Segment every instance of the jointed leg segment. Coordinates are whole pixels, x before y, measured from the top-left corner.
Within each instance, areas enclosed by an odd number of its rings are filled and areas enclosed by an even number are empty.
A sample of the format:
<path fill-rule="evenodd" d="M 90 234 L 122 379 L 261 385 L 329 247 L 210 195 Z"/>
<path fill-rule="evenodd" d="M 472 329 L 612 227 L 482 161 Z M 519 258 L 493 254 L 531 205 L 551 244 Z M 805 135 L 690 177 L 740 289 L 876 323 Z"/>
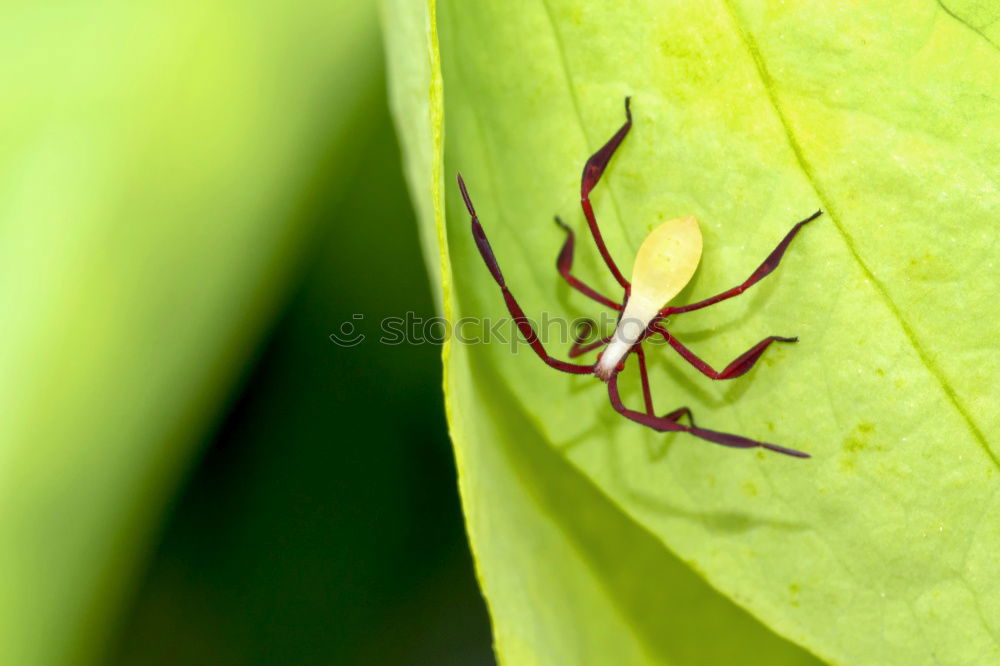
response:
<path fill-rule="evenodd" d="M 632 125 L 632 118 L 630 108 L 630 97 L 625 98 L 626 121 L 611 139 L 599 150 L 590 157 L 584 167 L 581 182 L 581 205 L 596 245 L 605 263 L 620 286 L 628 292 L 630 285 L 621 273 L 606 247 L 597 224 L 596 218 L 589 198 L 589 194 L 599 181 L 612 156 L 626 136 Z"/>
<path fill-rule="evenodd" d="M 557 270 L 569 285 L 593 300 L 613 309 L 621 311 L 623 306 L 596 291 L 571 274 L 574 252 L 574 232 L 557 215 L 554 220 L 567 234 L 566 240 L 557 258 Z"/>
<path fill-rule="evenodd" d="M 765 442 L 761 442 L 737 435 L 719 432 L 698 427 L 694 425 L 686 426 L 669 417 L 683 413 L 684 408 L 677 410 L 666 417 L 657 417 L 630 409 L 624 406 L 620 396 L 617 384 L 618 376 L 616 372 L 608 382 L 608 388 L 610 401 L 614 409 L 627 418 L 633 421 L 662 432 L 685 432 L 710 442 L 736 448 L 763 448 L 795 457 L 808 458 L 809 454 Z"/>
<path fill-rule="evenodd" d="M 662 418 L 673 421 L 679 421 L 680 417 L 687 416 L 689 421 L 692 426 L 695 426 L 695 422 L 691 410 L 687 407 L 681 407 L 663 416 Z"/>
<path fill-rule="evenodd" d="M 652 329 L 664 338 L 684 359 L 703 374 L 711 379 L 722 380 L 733 379 L 742 375 L 749 371 L 773 342 L 797 342 L 797 338 L 789 337 L 770 336 L 762 340 L 729 364 L 723 371 L 716 371 L 706 362 L 697 356 L 661 326 L 655 324 Z"/>
<path fill-rule="evenodd" d="M 666 307 L 660 311 L 660 316 L 665 316 L 698 310 L 703 308 L 739 295 L 772 272 L 778 265 L 791 242 L 803 226 L 821 215 L 823 211 L 817 211 L 809 217 L 797 223 L 786 235 L 783 239 L 751 276 L 741 284 L 717 295 L 695 303 L 684 306 Z"/>
<path fill-rule="evenodd" d="M 471 217 L 472 232 L 479 251 L 483 259 L 501 290 L 508 309 L 515 321 L 521 334 L 538 356 L 548 365 L 558 370 L 573 374 L 590 374 L 593 370 L 593 365 L 583 365 L 570 363 L 556 359 L 548 354 L 533 327 L 507 286 L 494 254 L 476 214 L 462 177 L 458 174 L 458 184 L 466 206 Z"/>
<path fill-rule="evenodd" d="M 590 320 L 586 320 L 584 325 L 574 339 L 574 341 L 569 353 L 570 358 L 574 358 L 607 344 L 612 339 L 613 334 L 609 336 L 595 340 L 589 343 L 584 342 L 593 330 L 595 324 Z"/>
<path fill-rule="evenodd" d="M 652 399 L 645 358 L 645 353 L 640 343 L 634 347 L 638 362 L 644 401 L 645 411 L 647 415 L 652 416 L 655 414 Z"/>

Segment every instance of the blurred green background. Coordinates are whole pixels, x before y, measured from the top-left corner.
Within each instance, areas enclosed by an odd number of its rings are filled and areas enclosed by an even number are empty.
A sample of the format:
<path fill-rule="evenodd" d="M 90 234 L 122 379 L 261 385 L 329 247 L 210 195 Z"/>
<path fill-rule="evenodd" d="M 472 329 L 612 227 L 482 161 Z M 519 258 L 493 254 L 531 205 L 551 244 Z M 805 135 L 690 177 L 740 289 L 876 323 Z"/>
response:
<path fill-rule="evenodd" d="M 205 443 L 207 452 L 174 508 L 165 534 L 121 632 L 118 664 L 256 663 L 457 664 L 491 663 L 488 621 L 475 582 L 465 541 L 440 392 L 440 349 L 433 345 L 380 345 L 378 320 L 411 311 L 426 318 L 434 313 L 399 164 L 398 150 L 382 98 L 371 106 L 376 121 L 343 196 L 319 196 L 313 211 L 320 234 L 303 261 L 308 267 L 262 346 L 217 431 Z M 326 337 L 357 312 L 366 316 L 356 324 L 367 340 L 351 348 L 338 347 Z"/>
<path fill-rule="evenodd" d="M 441 397 L 439 346 L 379 345 L 378 322 L 384 316 L 435 314 L 386 100 L 382 53 L 374 2 L 153 1 L 145 2 L 4 3 L 0 25 L 0 77 L 6 102 L 0 115 L 0 306 L 6 316 L 0 350 L 0 664 L 492 664 L 488 621 L 466 545 Z M 358 313 L 367 341 L 353 348 L 338 347 L 327 337 Z"/>
<path fill-rule="evenodd" d="M 302 261 L 308 267 L 263 343 L 216 431 L 205 442 L 206 454 L 173 508 L 164 537 L 121 629 L 118 664 L 309 664 L 491 664 L 488 621 L 475 582 L 465 539 L 440 390 L 440 348 L 434 345 L 379 345 L 379 320 L 412 312 L 423 317 L 435 316 L 399 163 L 398 148 L 382 98 L 371 106 L 376 119 L 343 196 L 322 196 L 312 205 L 319 236 Z M 359 312 L 366 318 L 355 323 L 367 340 L 352 348 L 339 347 L 326 337 Z"/>

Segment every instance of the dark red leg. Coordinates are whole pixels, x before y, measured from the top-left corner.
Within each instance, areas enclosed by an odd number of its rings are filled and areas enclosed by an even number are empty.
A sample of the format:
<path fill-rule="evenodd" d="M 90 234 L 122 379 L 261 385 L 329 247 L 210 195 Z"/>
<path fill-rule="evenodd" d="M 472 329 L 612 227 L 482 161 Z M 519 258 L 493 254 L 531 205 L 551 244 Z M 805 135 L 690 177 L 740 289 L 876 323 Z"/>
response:
<path fill-rule="evenodd" d="M 570 358 L 575 358 L 594 350 L 607 344 L 613 336 L 609 336 L 608 338 L 603 338 L 584 345 L 580 345 L 574 344 L 569 353 Z"/>
<path fill-rule="evenodd" d="M 618 389 L 616 372 L 608 381 L 609 398 L 614 409 L 627 418 L 631 420 L 661 432 L 686 432 L 707 441 L 726 446 L 737 448 L 763 448 L 787 455 L 803 458 L 810 458 L 808 454 L 769 443 L 756 441 L 745 437 L 710 430 L 693 426 L 686 426 L 666 417 L 656 417 L 629 409 L 623 405 Z"/>
<path fill-rule="evenodd" d="M 797 223 L 763 262 L 746 281 L 735 287 L 710 298 L 689 305 L 674 307 L 666 307 L 660 311 L 661 317 L 700 309 L 739 295 L 772 272 L 778 265 L 789 245 L 802 227 L 821 215 L 823 211 L 818 211 L 809 217 Z"/>
<path fill-rule="evenodd" d="M 575 358 L 595 349 L 607 344 L 612 339 L 614 334 L 608 336 L 585 344 L 584 342 L 590 334 L 593 329 L 594 324 L 590 321 L 584 321 L 585 326 L 574 339 L 574 343 L 569 352 L 570 358 Z"/>
<path fill-rule="evenodd" d="M 663 416 L 662 418 L 677 422 L 683 416 L 687 416 L 692 426 L 694 426 L 695 422 L 692 413 L 688 407 L 681 407 Z"/>
<path fill-rule="evenodd" d="M 612 156 L 627 134 L 632 124 L 632 118 L 630 108 L 630 97 L 625 98 L 626 121 L 611 139 L 599 150 L 590 157 L 584 166 L 581 183 L 581 205 L 596 245 L 604 261 L 616 280 L 624 289 L 628 290 L 630 285 L 621 273 L 608 251 L 598 227 L 592 206 L 589 198 L 589 194 L 599 181 Z"/>
<path fill-rule="evenodd" d="M 769 336 L 759 342 L 732 362 L 721 372 L 715 370 L 686 347 L 661 326 L 654 326 L 653 330 L 662 335 L 669 344 L 688 362 L 706 376 L 712 379 L 721 380 L 734 379 L 744 374 L 751 369 L 772 342 L 797 342 L 798 338 L 792 337 Z"/>
<path fill-rule="evenodd" d="M 654 415 L 654 411 L 650 389 L 644 350 L 640 343 L 635 348 L 638 360 L 643 390 L 645 408 L 648 415 Z M 692 426 L 696 425 L 693 416 L 689 408 L 685 407 L 681 407 L 663 416 L 662 418 L 676 422 L 683 416 L 687 416 Z M 647 334 L 643 339 L 649 336 Z"/>
<path fill-rule="evenodd" d="M 554 368 L 566 372 L 576 374 L 590 374 L 593 370 L 594 365 L 582 365 L 570 363 L 553 358 L 547 353 L 538 337 L 536 332 L 508 288 L 486 236 L 477 216 L 463 180 L 459 173 L 458 182 L 463 199 L 471 217 L 472 233 L 480 253 L 484 261 L 501 290 L 508 309 L 515 321 L 521 334 L 535 352 L 545 363 Z"/>
<path fill-rule="evenodd" d="M 645 354 L 641 344 L 634 347 L 637 356 L 641 380 L 645 409 L 647 415 L 652 416 L 655 414 L 651 394 L 645 358 Z"/>
<path fill-rule="evenodd" d="M 554 220 L 567 234 L 566 240 L 557 258 L 557 270 L 569 285 L 590 298 L 606 306 L 619 311 L 623 309 L 622 305 L 599 293 L 571 274 L 574 252 L 574 233 L 557 215 Z"/>

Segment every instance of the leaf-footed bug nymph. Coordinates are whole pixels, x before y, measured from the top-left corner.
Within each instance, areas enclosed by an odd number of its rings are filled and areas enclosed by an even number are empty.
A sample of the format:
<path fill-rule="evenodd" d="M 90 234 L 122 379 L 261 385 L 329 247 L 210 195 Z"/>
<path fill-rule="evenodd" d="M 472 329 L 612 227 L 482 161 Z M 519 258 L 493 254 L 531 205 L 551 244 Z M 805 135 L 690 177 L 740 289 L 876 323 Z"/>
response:
<path fill-rule="evenodd" d="M 574 249 L 574 233 L 557 217 L 556 222 L 568 234 L 556 262 L 558 272 L 570 286 L 595 301 L 619 312 L 617 327 L 612 335 L 584 345 L 579 336 L 568 354 L 572 359 L 604 346 L 596 363 L 588 365 L 559 360 L 548 354 L 533 327 L 509 289 L 476 213 L 462 177 L 458 175 L 459 188 L 471 218 L 472 234 L 481 256 L 500 288 L 507 307 L 522 336 L 540 358 L 551 367 L 572 374 L 593 374 L 606 382 L 612 407 L 628 419 L 661 432 L 685 432 L 713 443 L 736 448 L 763 448 L 787 455 L 808 458 L 806 453 L 769 443 L 698 427 L 690 410 L 684 406 L 662 416 L 655 416 L 642 342 L 653 336 L 660 336 L 686 361 L 707 377 L 717 380 L 733 379 L 746 373 L 773 342 L 797 342 L 795 337 L 769 336 L 756 344 L 721 371 L 716 371 L 667 331 L 665 317 L 698 310 L 739 295 L 772 272 L 801 228 L 821 215 L 822 210 L 795 224 L 760 266 L 741 284 L 707 299 L 683 306 L 667 306 L 693 277 L 702 253 L 702 239 L 697 220 L 690 216 L 665 222 L 653 229 L 639 248 L 635 261 L 631 281 L 625 279 L 607 249 L 599 229 L 589 196 L 603 174 L 611 158 L 633 125 L 629 98 L 625 99 L 626 121 L 604 146 L 590 157 L 584 166 L 581 185 L 581 205 L 593 239 L 604 262 L 624 293 L 620 303 L 601 294 L 571 274 Z M 644 402 L 644 411 L 636 411 L 625 406 L 619 394 L 618 377 L 628 356 L 634 353 L 637 357 Z M 690 425 L 679 422 L 685 415 Z"/>

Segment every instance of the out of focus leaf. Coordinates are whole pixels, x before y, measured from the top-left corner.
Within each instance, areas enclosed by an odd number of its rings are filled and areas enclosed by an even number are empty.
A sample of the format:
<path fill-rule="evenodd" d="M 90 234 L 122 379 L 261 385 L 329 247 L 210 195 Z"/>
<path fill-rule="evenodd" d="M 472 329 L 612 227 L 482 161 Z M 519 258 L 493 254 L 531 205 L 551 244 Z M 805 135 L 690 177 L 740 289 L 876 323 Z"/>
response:
<path fill-rule="evenodd" d="M 150 536 L 150 530 L 198 435 L 273 307 L 307 233 L 311 170 L 333 146 L 351 146 L 352 124 L 362 122 L 375 95 L 378 40 L 373 4 L 340 1 L 283 3 L 191 2 L 22 3 L 6 9 L 0 28 L 0 72 L 6 104 L 0 120 L 0 303 L 6 319 L 0 344 L 0 648 L 4 664 L 57 664 L 98 660 L 111 620 Z"/>
<path fill-rule="evenodd" d="M 998 315 L 997 216 L 1000 211 L 1000 56 L 988 37 L 935 2 L 839 6 L 797 3 L 608 3 L 549 0 L 531 3 L 443 2 L 437 15 L 447 118 L 446 176 L 462 169 L 509 284 L 531 317 L 592 314 L 595 306 L 561 285 L 552 266 L 563 236 L 548 220 L 556 212 L 582 230 L 576 198 L 581 164 L 622 122 L 622 98 L 633 95 L 636 125 L 594 196 L 605 237 L 625 271 L 646 232 L 660 220 L 694 213 L 701 221 L 706 247 L 701 269 L 681 299 L 703 298 L 743 280 L 795 221 L 821 207 L 828 213 L 799 237 L 778 272 L 740 299 L 671 321 L 674 332 L 719 368 L 766 334 L 797 334 L 800 344 L 771 350 L 757 369 L 735 382 L 713 384 L 661 347 L 654 350 L 653 387 L 661 413 L 686 403 L 703 425 L 809 450 L 812 461 L 723 449 L 689 438 L 654 434 L 616 416 L 599 381 L 552 372 L 523 347 L 513 356 L 508 345 L 452 345 L 445 357 L 449 415 L 461 469 L 466 514 L 502 657 L 512 663 L 563 663 L 603 652 L 651 662 L 696 663 L 708 652 L 671 653 L 671 620 L 692 617 L 681 608 L 635 600 L 670 596 L 672 569 L 658 561 L 631 566 L 646 536 L 697 568 L 711 584 L 777 631 L 835 663 L 986 664 L 998 660 L 1000 531 L 995 527 L 998 407 L 993 383 L 1000 367 L 991 337 Z M 505 315 L 501 298 L 470 237 L 464 207 L 449 181 L 444 304 L 451 317 Z M 582 242 L 575 271 L 611 294 L 613 283 Z M 742 641 L 741 633 L 704 625 L 707 650 Z M 566 476 L 587 489 L 613 519 L 606 523 L 584 496 L 563 489 Z M 549 348 L 563 356 L 569 346 L 549 330 Z M 644 585 L 621 585 L 639 571 Z M 632 386 L 626 402 L 642 399 Z"/>
<path fill-rule="evenodd" d="M 441 149 L 443 137 L 440 66 L 436 36 L 436 27 L 430 17 L 435 0 L 416 1 L 408 0 L 381 0 L 379 4 L 383 29 L 387 68 L 391 75 L 388 96 L 400 141 L 403 147 L 404 172 L 414 206 L 421 220 L 419 228 L 422 249 L 432 284 L 442 283 L 442 257 L 439 248 L 444 236 L 443 225 L 434 224 L 434 218 L 441 205 Z M 442 289 L 434 288 L 433 293 L 438 310 L 443 312 Z"/>

